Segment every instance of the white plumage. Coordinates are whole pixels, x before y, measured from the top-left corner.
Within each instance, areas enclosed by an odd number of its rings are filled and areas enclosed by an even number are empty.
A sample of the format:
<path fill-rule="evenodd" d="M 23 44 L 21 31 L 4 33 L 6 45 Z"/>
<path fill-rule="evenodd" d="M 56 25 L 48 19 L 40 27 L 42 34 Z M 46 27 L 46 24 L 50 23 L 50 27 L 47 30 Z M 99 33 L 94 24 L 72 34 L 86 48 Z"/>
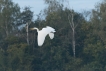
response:
<path fill-rule="evenodd" d="M 56 32 L 55 29 L 49 26 L 46 26 L 46 27 L 41 30 L 40 30 L 37 28 L 36 27 L 32 28 L 31 29 L 31 30 L 35 30 L 36 29 L 38 33 L 38 37 L 37 38 L 38 42 L 38 46 L 42 46 L 44 42 L 46 36 L 49 35 L 50 39 L 53 39 L 54 37 L 54 32 Z"/>

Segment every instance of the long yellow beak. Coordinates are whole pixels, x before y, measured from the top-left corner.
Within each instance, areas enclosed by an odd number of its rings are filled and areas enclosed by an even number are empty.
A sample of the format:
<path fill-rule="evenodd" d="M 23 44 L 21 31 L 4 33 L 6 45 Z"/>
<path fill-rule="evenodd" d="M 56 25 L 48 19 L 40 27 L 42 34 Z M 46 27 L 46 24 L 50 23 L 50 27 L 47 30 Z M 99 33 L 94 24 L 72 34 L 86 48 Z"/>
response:
<path fill-rule="evenodd" d="M 30 30 L 36 30 L 34 28 L 30 28 Z"/>

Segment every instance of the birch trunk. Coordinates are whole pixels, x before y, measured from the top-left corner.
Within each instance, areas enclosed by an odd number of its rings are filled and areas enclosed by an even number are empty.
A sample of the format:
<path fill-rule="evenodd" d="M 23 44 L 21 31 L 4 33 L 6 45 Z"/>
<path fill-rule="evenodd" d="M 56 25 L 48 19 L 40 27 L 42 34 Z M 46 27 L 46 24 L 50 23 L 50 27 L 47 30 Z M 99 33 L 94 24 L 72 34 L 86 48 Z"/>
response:
<path fill-rule="evenodd" d="M 72 36 L 72 42 L 73 50 L 74 58 L 75 56 L 75 28 L 72 33 L 73 33 Z"/>
<path fill-rule="evenodd" d="M 76 56 L 75 52 L 76 54 L 75 49 L 75 44 L 76 46 L 75 41 L 75 29 L 76 27 L 73 21 L 73 15 L 72 13 L 72 18 L 70 22 L 70 16 L 69 18 L 70 14 L 68 17 L 69 22 L 72 30 L 72 46 L 74 58 Z"/>

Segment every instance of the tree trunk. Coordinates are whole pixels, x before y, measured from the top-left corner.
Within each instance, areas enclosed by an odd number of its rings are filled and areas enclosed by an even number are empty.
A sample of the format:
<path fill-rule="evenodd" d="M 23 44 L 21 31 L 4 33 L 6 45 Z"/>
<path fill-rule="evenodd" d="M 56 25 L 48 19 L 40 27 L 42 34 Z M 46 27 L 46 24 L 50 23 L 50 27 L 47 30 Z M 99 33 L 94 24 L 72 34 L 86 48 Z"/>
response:
<path fill-rule="evenodd" d="M 75 29 L 76 27 L 73 21 L 73 15 L 72 13 L 72 18 L 70 22 L 70 16 L 69 14 L 68 18 L 72 31 L 72 46 L 74 58 L 75 56 Z"/>
<path fill-rule="evenodd" d="M 27 43 L 29 46 L 29 35 L 28 28 L 28 24 L 27 22 L 26 26 L 27 38 Z"/>
<path fill-rule="evenodd" d="M 72 49 L 73 47 L 73 53 L 75 58 L 75 30 L 73 28 L 72 39 L 72 47 L 73 45 Z"/>

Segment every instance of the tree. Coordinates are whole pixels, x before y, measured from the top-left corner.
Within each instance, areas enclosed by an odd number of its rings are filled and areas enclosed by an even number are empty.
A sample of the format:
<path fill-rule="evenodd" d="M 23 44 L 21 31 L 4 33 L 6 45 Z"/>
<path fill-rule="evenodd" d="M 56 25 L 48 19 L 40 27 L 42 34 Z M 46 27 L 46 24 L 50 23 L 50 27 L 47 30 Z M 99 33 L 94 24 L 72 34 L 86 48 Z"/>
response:
<path fill-rule="evenodd" d="M 72 14 L 72 20 L 70 22 L 70 14 L 68 17 L 69 23 L 71 27 L 72 31 L 72 45 L 74 57 L 75 57 L 75 44 L 76 46 L 75 41 L 75 30 L 76 26 L 73 21 L 73 12 Z"/>
<path fill-rule="evenodd" d="M 11 32 L 11 35 L 15 30 L 15 33 L 18 27 L 17 26 L 18 23 L 17 22 L 19 17 L 20 11 L 20 9 L 18 5 L 13 3 L 11 0 L 0 0 L 0 19 L 1 17 L 0 22 L 1 33 L 4 34 L 6 35 L 4 36 L 8 36 Z"/>
<path fill-rule="evenodd" d="M 25 7 L 24 11 L 21 13 L 21 18 L 23 19 L 21 19 L 23 24 L 25 24 L 25 28 L 27 33 L 27 37 L 26 38 L 28 46 L 29 44 L 29 25 L 31 24 L 33 17 L 33 13 L 30 9 L 30 7 Z M 22 25 L 22 24 L 21 23 L 21 25 Z"/>
<path fill-rule="evenodd" d="M 106 1 L 103 2 L 103 3 L 96 5 L 95 9 L 92 10 L 92 15 L 88 24 L 89 24 L 89 27 L 87 29 L 89 30 L 87 34 L 86 35 L 85 41 L 84 44 L 84 62 L 87 64 L 83 66 L 86 68 L 89 67 L 94 71 L 96 70 L 97 71 L 97 70 L 100 71 L 105 71 L 106 61 L 105 62 L 106 58 L 105 54 L 106 52 L 106 47 L 105 49 L 106 42 L 105 44 L 106 40 L 105 38 L 106 34 L 105 32 L 106 24 L 106 20 L 105 18 L 106 14 L 105 10 L 106 6 Z M 87 63 L 86 61 L 87 59 Z M 90 71 L 89 69 L 88 71 Z"/>
<path fill-rule="evenodd" d="M 64 0 L 44 0 L 45 2 L 48 6 L 44 11 L 46 15 L 49 13 L 55 12 L 61 10 L 62 9 Z"/>
<path fill-rule="evenodd" d="M 70 11 L 69 9 L 68 16 L 68 20 L 72 30 L 72 46 L 74 58 L 76 55 L 76 36 L 75 38 L 76 34 L 75 36 L 76 31 L 76 27 L 81 25 L 81 24 L 84 20 L 83 16 L 79 13 L 77 13 L 72 10 L 71 9 L 71 13 Z"/>

